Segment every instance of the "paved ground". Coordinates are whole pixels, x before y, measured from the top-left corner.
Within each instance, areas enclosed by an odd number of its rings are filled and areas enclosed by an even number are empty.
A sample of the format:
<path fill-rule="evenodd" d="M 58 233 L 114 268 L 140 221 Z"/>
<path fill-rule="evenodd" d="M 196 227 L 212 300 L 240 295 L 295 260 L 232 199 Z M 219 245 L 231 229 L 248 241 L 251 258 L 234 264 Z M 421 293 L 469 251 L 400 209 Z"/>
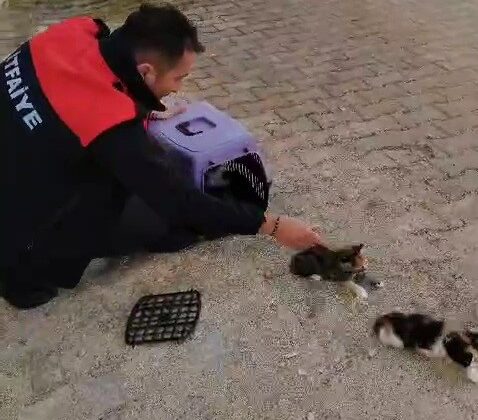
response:
<path fill-rule="evenodd" d="M 239 118 L 260 138 L 274 172 L 273 208 L 317 224 L 331 241 L 365 241 L 373 270 L 387 282 L 385 288 L 371 296 L 368 307 L 358 306 L 330 284 L 311 285 L 295 278 L 286 272 L 289 253 L 263 238 L 234 238 L 209 244 L 184 253 L 126 260 L 121 266 L 102 274 L 99 267 L 92 267 L 79 288 L 41 309 L 22 314 L 0 305 L 0 417 L 4 419 L 266 419 L 478 419 L 478 388 L 465 382 L 454 367 L 378 347 L 368 332 L 375 316 L 393 308 L 428 311 L 457 323 L 478 324 L 478 287 L 475 276 L 478 265 L 478 144 L 475 129 L 478 125 L 478 4 L 470 0 L 363 0 L 259 0 L 225 1 L 202 0 L 178 3 L 199 22 L 209 49 L 189 85 L 189 93 L 205 98 Z M 122 344 L 126 318 L 133 303 L 143 294 L 184 289 L 194 286 L 203 292 L 204 308 L 195 337 L 185 344 L 129 349 Z"/>

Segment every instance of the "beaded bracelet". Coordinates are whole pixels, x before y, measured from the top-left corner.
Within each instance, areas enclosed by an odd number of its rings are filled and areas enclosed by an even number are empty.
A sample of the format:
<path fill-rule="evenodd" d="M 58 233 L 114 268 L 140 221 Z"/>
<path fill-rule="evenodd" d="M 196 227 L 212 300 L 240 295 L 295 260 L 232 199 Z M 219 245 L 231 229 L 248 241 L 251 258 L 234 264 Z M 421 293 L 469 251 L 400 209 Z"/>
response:
<path fill-rule="evenodd" d="M 280 216 L 278 216 L 275 222 L 274 228 L 273 229 L 271 233 L 271 236 L 274 236 L 276 233 L 278 229 L 280 220 Z"/>

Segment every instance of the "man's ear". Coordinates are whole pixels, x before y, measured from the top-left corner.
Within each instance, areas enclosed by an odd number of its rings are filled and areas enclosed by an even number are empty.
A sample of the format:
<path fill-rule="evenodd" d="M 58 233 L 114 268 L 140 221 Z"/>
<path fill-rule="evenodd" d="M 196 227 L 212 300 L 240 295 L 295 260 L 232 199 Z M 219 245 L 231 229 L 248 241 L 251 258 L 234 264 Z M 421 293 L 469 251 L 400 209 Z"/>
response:
<path fill-rule="evenodd" d="M 154 73 L 154 69 L 152 65 L 148 63 L 144 62 L 144 63 L 137 64 L 137 68 L 138 72 L 145 81 L 146 81 L 147 78 L 152 76 Z"/>

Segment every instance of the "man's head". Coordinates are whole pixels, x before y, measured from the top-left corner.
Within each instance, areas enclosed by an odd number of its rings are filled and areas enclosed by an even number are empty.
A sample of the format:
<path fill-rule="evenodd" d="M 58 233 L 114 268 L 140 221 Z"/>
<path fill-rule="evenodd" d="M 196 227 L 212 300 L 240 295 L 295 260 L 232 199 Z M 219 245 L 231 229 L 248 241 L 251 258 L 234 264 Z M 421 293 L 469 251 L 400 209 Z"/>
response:
<path fill-rule="evenodd" d="M 195 61 L 197 54 L 204 51 L 204 47 L 199 42 L 196 29 L 184 14 L 171 5 L 155 6 L 144 4 L 139 9 L 128 16 L 121 30 L 129 41 L 134 53 L 138 70 L 148 87 L 158 99 L 180 89 L 184 78 L 188 75 Z"/>

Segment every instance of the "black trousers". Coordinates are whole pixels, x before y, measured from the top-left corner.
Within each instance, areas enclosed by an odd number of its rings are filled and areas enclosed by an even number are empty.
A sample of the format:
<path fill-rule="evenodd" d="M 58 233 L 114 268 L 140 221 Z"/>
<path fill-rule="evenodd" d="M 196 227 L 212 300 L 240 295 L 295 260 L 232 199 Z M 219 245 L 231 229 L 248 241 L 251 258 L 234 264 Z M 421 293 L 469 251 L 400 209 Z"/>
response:
<path fill-rule="evenodd" d="M 121 256 L 139 252 L 164 253 L 179 251 L 200 240 L 195 233 L 179 229 L 171 230 L 169 222 L 160 219 L 139 197 L 129 195 L 122 187 L 109 179 L 97 180 L 81 185 L 80 190 L 40 232 L 16 265 L 11 267 L 0 267 L 0 294 L 13 306 L 24 309 L 34 307 L 47 302 L 58 294 L 58 288 L 74 288 L 80 280 L 84 271 L 93 258 Z"/>

